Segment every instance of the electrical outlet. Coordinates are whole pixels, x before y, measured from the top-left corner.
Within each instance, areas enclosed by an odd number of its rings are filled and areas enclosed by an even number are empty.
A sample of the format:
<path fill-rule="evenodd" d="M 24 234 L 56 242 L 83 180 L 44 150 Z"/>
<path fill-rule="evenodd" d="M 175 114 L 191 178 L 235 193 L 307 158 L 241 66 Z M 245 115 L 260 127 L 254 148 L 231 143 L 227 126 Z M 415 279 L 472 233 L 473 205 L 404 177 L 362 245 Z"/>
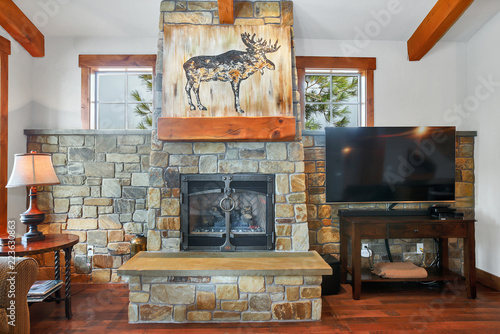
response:
<path fill-rule="evenodd" d="M 422 243 L 417 243 L 417 254 L 422 254 L 424 249 L 424 244 Z"/>
<path fill-rule="evenodd" d="M 369 244 L 362 244 L 361 255 L 361 257 L 370 257 Z"/>
<path fill-rule="evenodd" d="M 92 257 L 94 252 L 94 246 L 92 245 L 88 245 L 87 248 L 87 255 L 90 257 Z"/>

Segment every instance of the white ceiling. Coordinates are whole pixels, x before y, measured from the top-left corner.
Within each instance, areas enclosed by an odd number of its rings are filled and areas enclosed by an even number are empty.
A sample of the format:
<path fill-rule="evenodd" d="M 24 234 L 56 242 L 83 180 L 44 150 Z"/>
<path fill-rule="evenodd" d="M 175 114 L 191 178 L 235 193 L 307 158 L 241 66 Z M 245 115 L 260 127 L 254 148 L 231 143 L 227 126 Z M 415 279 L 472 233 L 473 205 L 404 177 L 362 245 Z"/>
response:
<path fill-rule="evenodd" d="M 397 3 L 399 0 L 294 0 L 294 25 L 296 39 L 320 39 L 351 40 L 359 37 L 359 31 L 372 32 L 369 39 L 380 40 L 407 41 L 437 0 L 400 0 L 395 14 L 391 14 L 387 22 L 377 23 L 377 13 L 389 13 L 388 9 L 389 3 Z M 47 37 L 157 37 L 158 25 L 160 0 L 72 0 L 56 1 L 13 0 L 41 31 Z M 444 37 L 444 41 L 466 41 L 492 17 L 500 11 L 500 0 L 475 0 L 466 12 Z"/>

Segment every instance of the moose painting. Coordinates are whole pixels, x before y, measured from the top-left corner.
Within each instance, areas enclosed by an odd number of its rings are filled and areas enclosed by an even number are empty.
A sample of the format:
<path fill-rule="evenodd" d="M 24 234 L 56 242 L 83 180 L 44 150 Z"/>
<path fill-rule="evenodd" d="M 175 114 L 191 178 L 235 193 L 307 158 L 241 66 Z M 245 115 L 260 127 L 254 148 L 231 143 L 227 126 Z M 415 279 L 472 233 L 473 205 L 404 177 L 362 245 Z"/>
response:
<path fill-rule="evenodd" d="M 217 81 L 230 82 L 233 91 L 235 102 L 235 111 L 239 113 L 244 113 L 240 105 L 239 96 L 241 82 L 247 79 L 257 71 L 264 75 L 264 69 L 275 70 L 275 64 L 266 58 L 266 53 L 272 53 L 278 51 L 279 47 L 277 39 L 273 46 L 271 40 L 269 43 L 261 38 L 255 40 L 256 33 L 250 39 L 250 34 L 245 32 L 241 36 L 242 40 L 246 47 L 246 51 L 242 51 L 232 50 L 216 56 L 197 56 L 190 59 L 184 63 L 183 67 L 186 74 L 187 82 L 185 88 L 189 105 L 191 110 L 195 110 L 196 108 L 191 99 L 191 89 L 193 89 L 197 101 L 197 105 L 200 110 L 208 110 L 201 103 L 199 95 L 199 89 L 201 82 L 212 81 Z"/>
<path fill-rule="evenodd" d="M 289 26 L 207 26 L 178 25 L 164 27 L 163 84 L 163 101 L 162 116 L 168 117 L 233 116 L 292 116 L 291 43 Z"/>

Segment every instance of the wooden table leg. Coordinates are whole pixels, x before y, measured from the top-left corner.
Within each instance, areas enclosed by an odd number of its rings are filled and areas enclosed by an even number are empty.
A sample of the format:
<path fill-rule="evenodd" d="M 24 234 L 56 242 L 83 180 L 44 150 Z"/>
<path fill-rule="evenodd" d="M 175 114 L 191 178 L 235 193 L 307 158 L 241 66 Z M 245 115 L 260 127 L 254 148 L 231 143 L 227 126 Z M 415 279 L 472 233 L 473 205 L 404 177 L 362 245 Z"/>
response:
<path fill-rule="evenodd" d="M 449 253 L 448 238 L 440 238 L 439 241 L 439 252 L 440 256 L 439 261 L 440 267 L 443 268 L 449 269 Z"/>
<path fill-rule="evenodd" d="M 358 225 L 354 226 L 355 231 L 352 236 L 352 251 L 351 249 L 352 255 L 351 261 L 352 269 L 352 291 L 353 299 L 358 300 L 360 299 L 361 283 L 361 242 L 359 230 L 359 226 Z"/>
<path fill-rule="evenodd" d="M 71 255 L 72 247 L 69 247 L 64 249 L 65 255 L 65 314 L 67 319 L 71 319 L 72 317 L 71 302 Z"/>
<path fill-rule="evenodd" d="M 342 284 L 345 284 L 347 279 L 347 271 L 346 269 L 348 265 L 348 238 L 346 234 L 344 232 L 345 228 L 343 228 L 341 223 L 340 234 L 340 260 L 341 274 L 340 279 Z"/>
<path fill-rule="evenodd" d="M 57 249 L 54 253 L 54 279 L 56 280 L 60 280 L 60 251 L 58 250 Z M 58 304 L 60 303 L 61 293 L 59 288 L 55 293 L 56 303 Z"/>
<path fill-rule="evenodd" d="M 467 238 L 464 238 L 464 275 L 466 279 L 467 297 L 474 299 L 476 298 L 476 275 L 475 252 L 475 232 L 474 223 L 469 223 L 468 230 Z"/>

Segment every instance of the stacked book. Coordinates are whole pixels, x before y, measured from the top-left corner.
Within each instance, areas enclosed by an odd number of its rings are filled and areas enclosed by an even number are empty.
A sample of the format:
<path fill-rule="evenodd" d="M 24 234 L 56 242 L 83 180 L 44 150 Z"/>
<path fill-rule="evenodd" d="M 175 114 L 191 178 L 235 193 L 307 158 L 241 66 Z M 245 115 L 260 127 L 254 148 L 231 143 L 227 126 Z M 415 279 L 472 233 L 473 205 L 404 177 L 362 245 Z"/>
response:
<path fill-rule="evenodd" d="M 28 302 L 38 302 L 42 301 L 49 296 L 54 292 L 60 289 L 63 283 L 62 280 L 40 280 L 42 281 L 37 281 L 33 284 L 28 293 Z"/>

